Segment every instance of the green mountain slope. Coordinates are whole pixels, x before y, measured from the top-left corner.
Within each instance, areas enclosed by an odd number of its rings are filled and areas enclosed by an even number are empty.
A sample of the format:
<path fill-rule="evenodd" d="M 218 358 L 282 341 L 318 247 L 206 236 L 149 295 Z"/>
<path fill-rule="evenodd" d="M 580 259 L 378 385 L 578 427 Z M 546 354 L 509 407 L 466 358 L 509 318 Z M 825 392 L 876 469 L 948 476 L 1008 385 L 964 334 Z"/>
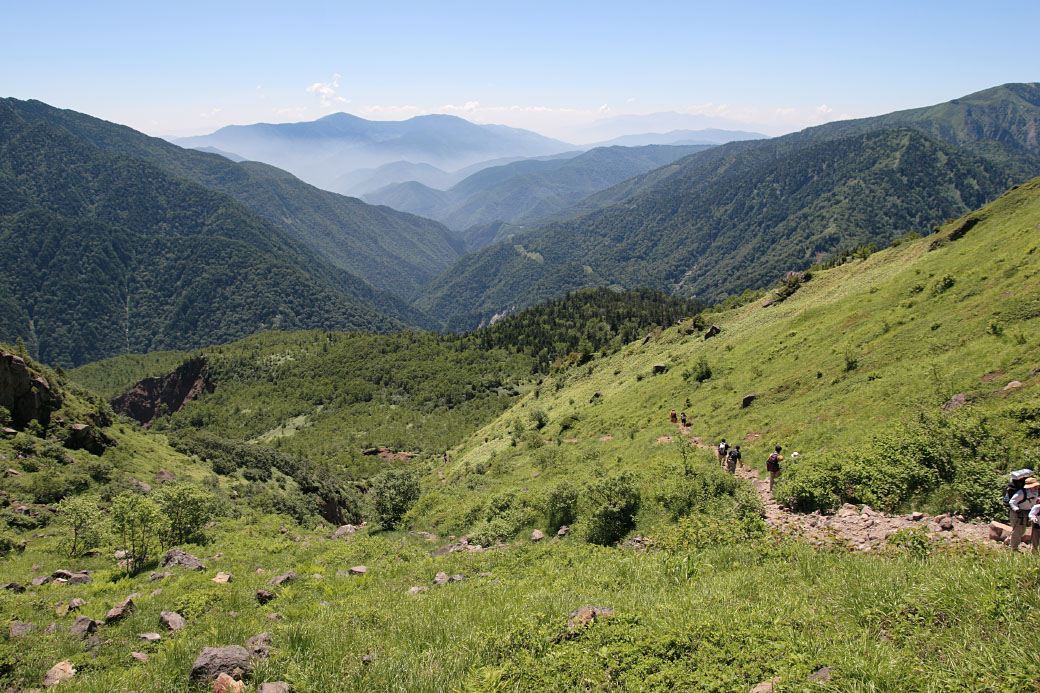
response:
<path fill-rule="evenodd" d="M 655 145 L 638 147 L 600 147 L 568 159 L 528 160 L 482 170 L 461 181 L 447 191 L 437 191 L 414 183 L 388 187 L 365 196 L 367 202 L 381 204 L 436 219 L 461 233 L 471 251 L 482 247 L 477 238 L 465 230 L 497 221 L 523 226 L 536 223 L 569 207 L 592 193 L 649 170 L 654 169 L 695 152 L 709 149 L 711 145 L 670 146 Z"/>
<path fill-rule="evenodd" d="M 23 338 L 35 355 L 52 364 L 76 365 L 117 353 L 173 348 L 189 349 L 241 337 L 271 327 L 392 330 L 402 326 L 392 315 L 412 324 L 422 324 L 423 318 L 400 301 L 321 261 L 312 252 L 229 197 L 164 172 L 138 160 L 105 153 L 41 121 L 25 121 L 6 107 L 0 120 L 0 178 L 6 191 L 0 224 L 0 238 L 8 250 L 0 272 L 3 300 L 0 315 L 0 334 L 5 339 Z"/>
<path fill-rule="evenodd" d="M 72 111 L 57 109 L 37 101 L 0 100 L 3 117 L 26 122 L 44 122 L 108 154 L 131 157 L 159 167 L 172 176 L 193 181 L 212 190 L 228 194 L 294 238 L 304 242 L 327 261 L 358 276 L 378 288 L 405 298 L 455 260 L 461 252 L 461 243 L 441 224 L 389 209 L 371 206 L 355 199 L 320 190 L 279 169 L 255 162 L 234 163 L 224 157 L 182 148 L 124 127 Z"/>
<path fill-rule="evenodd" d="M 415 304 L 456 329 L 474 326 L 482 319 L 523 304 L 529 290 L 539 300 L 584 285 L 638 283 L 712 301 L 773 282 L 789 268 L 811 264 L 819 253 L 827 254 L 872 240 L 885 241 L 908 230 L 924 230 L 946 218 L 959 215 L 993 197 L 1009 184 L 1040 173 L 1040 158 L 1034 150 L 1033 128 L 1040 118 L 1040 86 L 1008 85 L 936 107 L 843 125 L 824 126 L 765 141 L 728 143 L 604 190 L 561 215 L 599 210 L 514 237 L 510 242 L 541 259 L 492 247 L 464 259 L 429 285 Z M 913 140 L 901 143 L 899 124 L 914 128 Z M 920 133 L 926 121 L 929 129 L 950 138 L 948 143 Z"/>

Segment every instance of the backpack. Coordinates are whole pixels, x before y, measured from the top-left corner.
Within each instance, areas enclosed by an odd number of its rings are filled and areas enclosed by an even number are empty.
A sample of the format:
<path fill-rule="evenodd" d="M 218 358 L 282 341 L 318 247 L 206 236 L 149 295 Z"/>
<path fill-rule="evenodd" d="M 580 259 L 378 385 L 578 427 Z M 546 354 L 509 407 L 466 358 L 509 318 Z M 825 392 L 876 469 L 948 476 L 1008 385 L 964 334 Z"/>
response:
<path fill-rule="evenodd" d="M 740 460 L 740 452 L 734 448 L 729 450 L 728 456 L 730 460 Z"/>
<path fill-rule="evenodd" d="M 779 471 L 779 467 L 780 455 L 774 451 L 767 459 L 767 471 Z"/>
<path fill-rule="evenodd" d="M 1015 480 L 1009 481 L 1005 488 L 1001 499 L 1004 506 L 1007 510 L 1010 510 L 1010 503 L 1013 496 L 1019 491 L 1024 490 L 1024 479 Z"/>
<path fill-rule="evenodd" d="M 727 452 L 729 448 L 728 444 L 724 442 L 723 442 L 721 443 L 720 443 L 718 448 L 721 455 L 726 455 Z"/>

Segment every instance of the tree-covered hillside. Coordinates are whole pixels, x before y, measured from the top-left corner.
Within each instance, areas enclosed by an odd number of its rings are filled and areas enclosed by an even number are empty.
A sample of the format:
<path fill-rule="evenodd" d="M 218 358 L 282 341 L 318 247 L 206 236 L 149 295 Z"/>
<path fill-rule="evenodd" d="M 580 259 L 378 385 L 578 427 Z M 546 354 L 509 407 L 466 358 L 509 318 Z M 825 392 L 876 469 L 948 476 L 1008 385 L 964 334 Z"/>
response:
<path fill-rule="evenodd" d="M 182 148 L 131 129 L 73 111 L 57 109 L 37 101 L 0 100 L 3 117 L 28 122 L 44 122 L 108 154 L 133 158 L 157 166 L 168 174 L 229 195 L 289 235 L 311 247 L 324 260 L 359 277 L 374 286 L 405 298 L 453 262 L 461 253 L 462 245 L 442 224 L 312 187 L 282 170 L 256 162 L 235 163 L 221 156 Z"/>
<path fill-rule="evenodd" d="M 226 341 L 271 328 L 401 329 L 402 323 L 423 324 L 424 318 L 397 299 L 320 260 L 314 253 L 226 195 L 170 175 L 140 160 L 106 153 L 45 122 L 24 120 L 6 101 L 0 105 L 0 183 L 4 190 L 0 221 L 0 239 L 7 250 L 0 271 L 0 337 L 9 341 L 22 337 L 35 356 L 54 365 L 76 365 L 114 354 L 174 348 L 189 349 Z"/>

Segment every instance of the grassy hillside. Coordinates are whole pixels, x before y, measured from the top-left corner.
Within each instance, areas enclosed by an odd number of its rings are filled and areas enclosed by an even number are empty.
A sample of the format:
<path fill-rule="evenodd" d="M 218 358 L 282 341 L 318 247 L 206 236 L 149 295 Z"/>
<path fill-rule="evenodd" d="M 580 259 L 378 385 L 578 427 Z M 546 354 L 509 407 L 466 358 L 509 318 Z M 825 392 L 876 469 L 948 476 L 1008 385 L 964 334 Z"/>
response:
<path fill-rule="evenodd" d="M 307 245 L 326 261 L 361 278 L 376 287 L 405 298 L 457 258 L 462 244 L 441 224 L 366 203 L 316 188 L 273 166 L 254 162 L 235 163 L 221 156 L 185 149 L 125 127 L 72 111 L 53 108 L 40 102 L 6 99 L 1 102 L 7 115 L 29 122 L 41 122 L 107 154 L 128 157 L 154 165 L 173 177 L 193 181 L 214 191 L 227 194 L 293 238 Z"/>
<path fill-rule="evenodd" d="M 382 465 L 419 477 L 421 494 L 399 524 L 380 514 L 381 482 L 371 481 L 355 509 L 370 525 L 343 540 L 330 538 L 334 526 L 300 509 L 302 489 L 321 489 L 322 468 L 265 448 L 202 437 L 193 457 L 171 459 L 188 478 L 212 467 L 215 523 L 185 545 L 207 568 L 150 581 L 155 562 L 128 576 L 112 556 L 122 543 L 109 533 L 94 554 L 66 557 L 67 528 L 46 519 L 29 529 L 18 512 L 4 510 L 8 551 L 0 560 L 5 578 L 28 586 L 24 594 L 0 589 L 0 607 L 12 623 L 34 626 L 0 643 L 0 683 L 20 688 L 38 686 L 48 668 L 67 657 L 78 672 L 61 690 L 210 690 L 210 683 L 190 683 L 188 673 L 202 647 L 240 645 L 263 631 L 270 635 L 269 653 L 254 658 L 249 686 L 279 680 L 306 691 L 676 690 L 742 692 L 772 680 L 776 691 L 1027 691 L 1040 658 L 1029 642 L 1040 608 L 1035 558 L 991 548 L 932 540 L 924 531 L 905 530 L 873 553 L 852 552 L 839 541 L 820 547 L 766 530 L 754 492 L 719 469 L 708 451 L 676 443 L 669 408 L 692 414 L 691 435 L 713 443 L 720 435 L 745 446 L 745 463 L 759 468 L 774 442 L 801 453 L 801 463 L 787 465 L 777 492 L 807 485 L 839 494 L 859 490 L 844 477 L 813 476 L 845 459 L 876 471 L 870 489 L 905 480 L 938 459 L 953 465 L 950 477 L 934 476 L 911 498 L 879 497 L 893 506 L 958 510 L 963 499 L 1000 492 L 1000 472 L 1034 461 L 1038 339 L 1040 178 L 932 234 L 814 271 L 808 281 L 763 308 L 764 296 L 706 317 L 723 331 L 708 340 L 690 320 L 546 377 L 511 407 L 452 450 L 447 466 L 439 454 Z M 278 406 L 264 379 L 277 382 L 306 350 L 338 349 L 337 338 L 293 334 L 294 350 L 285 350 L 285 335 L 262 335 L 222 350 L 256 366 L 255 383 L 242 386 L 257 406 Z M 81 641 L 67 631 L 78 613 L 95 619 L 134 592 L 134 612 Z M 31 578 L 60 568 L 93 570 L 90 583 L 29 585 Z M 22 502 L 32 462 L 17 460 L 22 476 L 0 479 L 6 498 Z M 138 465 L 169 454 L 160 437 L 126 429 L 155 449 L 138 449 Z M 187 627 L 172 635 L 159 626 L 164 609 L 184 615 Z M 586 625 L 575 617 L 583 605 L 609 609 Z M 560 538 L 530 541 L 533 528 L 552 534 L 561 523 L 571 530 Z M 469 551 L 449 535 L 465 532 L 474 543 L 496 548 Z M 970 404 L 943 414 L 939 407 L 959 392 Z M 299 577 L 277 588 L 269 581 L 290 569 Z M 75 596 L 87 600 L 77 613 L 59 608 Z M 897 461 L 877 452 L 903 440 Z M 162 630 L 160 641 L 147 643 L 138 634 Z M 233 576 L 226 585 L 210 581 L 219 570 Z M 335 493 L 346 504 L 353 490 L 340 484 Z M 257 589 L 272 591 L 272 602 L 259 603 Z M 435 585 L 438 572 L 458 579 Z M 651 540 L 613 543 L 639 534 Z"/>
<path fill-rule="evenodd" d="M 0 272 L 0 339 L 24 338 L 33 354 L 51 364 L 76 365 L 114 354 L 174 348 L 187 349 L 230 340 L 273 327 L 390 330 L 425 322 L 425 318 L 397 298 L 321 261 L 314 253 L 231 198 L 132 158 L 106 153 L 43 121 L 26 120 L 7 101 L 0 103 L 0 182 L 6 192 L 0 214 L 0 237 L 9 251 Z"/>

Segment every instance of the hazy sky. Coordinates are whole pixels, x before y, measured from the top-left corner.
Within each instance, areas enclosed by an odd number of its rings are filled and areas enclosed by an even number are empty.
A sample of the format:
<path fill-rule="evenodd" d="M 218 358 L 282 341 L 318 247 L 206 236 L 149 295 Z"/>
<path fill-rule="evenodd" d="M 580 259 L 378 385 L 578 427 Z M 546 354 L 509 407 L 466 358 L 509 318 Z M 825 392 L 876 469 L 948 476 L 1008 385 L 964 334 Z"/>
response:
<path fill-rule="evenodd" d="M 632 2 L 539 2 L 395 2 L 223 2 L 37 2 L 0 0 L 0 96 L 37 99 L 135 127 L 151 134 L 198 134 L 232 123 L 307 121 L 341 110 L 374 119 L 399 119 L 422 113 L 454 113 L 478 122 L 502 123 L 577 140 L 575 126 L 622 114 L 673 111 L 721 116 L 729 126 L 777 134 L 839 117 L 864 116 L 940 102 L 1002 83 L 1040 80 L 1040 3 L 918 2 Z"/>

